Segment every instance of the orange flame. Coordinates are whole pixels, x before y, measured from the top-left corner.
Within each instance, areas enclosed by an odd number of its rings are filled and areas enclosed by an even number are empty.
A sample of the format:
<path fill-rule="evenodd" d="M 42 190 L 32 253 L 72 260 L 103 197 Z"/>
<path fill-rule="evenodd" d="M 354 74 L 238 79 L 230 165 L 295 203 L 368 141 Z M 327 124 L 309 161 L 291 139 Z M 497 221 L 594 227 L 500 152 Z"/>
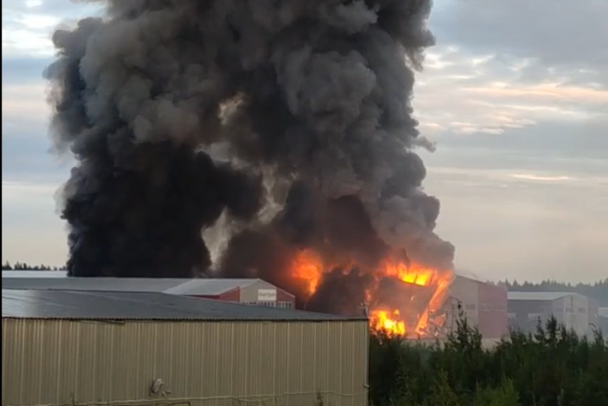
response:
<path fill-rule="evenodd" d="M 452 273 L 422 266 L 418 264 L 397 260 L 389 258 L 379 268 L 372 272 L 374 282 L 366 290 L 366 299 L 370 306 L 369 312 L 370 326 L 374 331 L 382 331 L 392 336 L 406 336 L 412 334 L 426 336 L 432 321 L 443 305 L 446 299 L 449 286 L 452 280 Z M 307 249 L 299 252 L 293 259 L 291 273 L 292 277 L 301 282 L 308 297 L 312 296 L 317 289 L 324 271 L 332 268 L 324 265 L 322 258 L 313 251 Z M 416 292 L 398 308 L 393 308 L 380 304 L 384 298 L 379 297 L 378 287 L 382 278 L 393 278 L 409 285 L 419 288 L 424 297 L 418 297 Z"/>
<path fill-rule="evenodd" d="M 431 315 L 438 313 L 446 300 L 449 287 L 453 277 L 451 272 L 442 272 L 436 269 L 425 267 L 418 264 L 405 264 L 402 260 L 395 263 L 387 262 L 379 273 L 384 276 L 393 277 L 407 284 L 423 287 L 425 292 L 431 294 L 430 298 L 426 303 L 422 303 L 423 308 L 409 308 L 408 304 L 405 304 L 406 309 L 401 309 L 414 314 L 407 314 L 416 319 L 415 323 L 410 321 L 412 317 L 403 318 L 398 310 L 393 310 L 391 317 L 385 311 L 372 309 L 370 317 L 373 330 L 383 330 L 390 335 L 404 336 L 413 333 L 419 336 L 427 336 L 431 320 Z M 411 300 L 417 299 L 414 295 Z"/>
<path fill-rule="evenodd" d="M 400 318 L 400 312 L 397 310 L 393 310 L 391 315 L 390 311 L 381 310 L 377 310 L 373 312 L 373 316 L 370 322 L 372 329 L 378 331 L 385 331 L 389 335 L 404 336 L 406 333 L 405 323 L 399 320 Z"/>
<path fill-rule="evenodd" d="M 316 291 L 318 284 L 323 272 L 323 264 L 319 256 L 312 250 L 302 250 L 294 257 L 292 268 L 292 274 L 294 278 L 302 282 L 309 297 Z"/>

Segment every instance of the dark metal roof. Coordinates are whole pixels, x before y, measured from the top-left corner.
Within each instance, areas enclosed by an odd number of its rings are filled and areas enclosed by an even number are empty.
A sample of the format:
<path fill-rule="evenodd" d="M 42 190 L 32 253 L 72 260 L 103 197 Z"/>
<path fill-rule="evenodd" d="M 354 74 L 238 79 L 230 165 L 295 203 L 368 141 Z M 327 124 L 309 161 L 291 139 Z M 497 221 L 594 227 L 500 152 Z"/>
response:
<path fill-rule="evenodd" d="M 53 277 L 43 276 L 37 277 L 5 276 L 3 272 L 2 289 L 40 290 L 44 289 L 51 290 L 57 290 L 127 292 L 168 293 L 180 295 L 201 296 L 215 296 L 239 288 L 243 288 L 262 280 L 258 279 L 215 279 L 205 278 L 187 279 L 165 278 L 128 278 L 106 277 Z M 25 271 L 33 274 L 37 271 Z M 270 287 L 274 286 L 262 281 Z"/>
<path fill-rule="evenodd" d="M 575 293 L 565 292 L 541 292 L 519 291 L 509 291 L 508 294 L 508 300 L 513 301 L 552 301 L 566 297 L 570 296 L 579 295 Z"/>
<path fill-rule="evenodd" d="M 356 317 L 350 318 L 318 313 L 247 305 L 218 301 L 155 293 L 97 292 L 83 291 L 33 290 L 8 290 L 2 289 L 2 318 L 31 319 L 107 320 L 111 320 L 216 321 L 222 320 L 241 321 L 333 321 L 362 320 Z"/>

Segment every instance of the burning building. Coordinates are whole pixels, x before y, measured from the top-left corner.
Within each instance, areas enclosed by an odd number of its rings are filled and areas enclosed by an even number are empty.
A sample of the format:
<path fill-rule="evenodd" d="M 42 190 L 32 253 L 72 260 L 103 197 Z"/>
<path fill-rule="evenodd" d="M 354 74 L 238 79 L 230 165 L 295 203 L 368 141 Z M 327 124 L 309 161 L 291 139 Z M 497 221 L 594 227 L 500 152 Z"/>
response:
<path fill-rule="evenodd" d="M 434 149 L 432 144 L 419 134 L 411 103 L 415 72 L 422 67 L 424 50 L 435 42 L 426 25 L 432 0 L 302 1 L 227 0 L 133 1 L 106 0 L 104 18 L 83 18 L 75 27 L 58 29 L 52 37 L 59 57 L 45 72 L 51 84 L 53 146 L 57 153 L 70 152 L 78 162 L 59 194 L 69 231 L 69 276 L 87 276 L 183 278 L 207 272 L 211 265 L 222 278 L 260 278 L 296 295 L 299 308 L 347 315 L 368 306 L 373 325 L 402 334 L 424 334 L 442 319 L 437 313 L 452 276 L 454 247 L 434 233 L 440 202 L 421 188 L 427 172 L 416 148 Z"/>

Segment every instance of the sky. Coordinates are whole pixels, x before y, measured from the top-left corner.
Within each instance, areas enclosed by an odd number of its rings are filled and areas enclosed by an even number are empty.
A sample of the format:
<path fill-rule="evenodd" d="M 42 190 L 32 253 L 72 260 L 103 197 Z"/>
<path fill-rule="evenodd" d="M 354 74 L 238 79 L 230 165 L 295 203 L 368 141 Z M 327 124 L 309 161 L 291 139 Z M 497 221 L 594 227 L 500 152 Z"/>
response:
<path fill-rule="evenodd" d="M 608 0 L 436 0 L 430 23 L 438 44 L 428 50 L 424 70 L 418 76 L 414 99 L 415 112 L 423 134 L 438 144 L 435 153 L 421 153 L 429 169 L 425 189 L 442 200 L 437 232 L 456 246 L 456 269 L 490 280 L 529 280 L 594 281 L 608 277 L 608 47 L 604 44 L 608 35 Z M 41 73 L 55 55 L 49 38 L 57 25 L 99 12 L 94 6 L 61 0 L 2 1 L 2 260 L 59 265 L 65 263 L 67 254 L 66 225 L 59 219 L 55 196 L 57 188 L 69 177 L 70 160 L 49 154 L 47 87 Z"/>

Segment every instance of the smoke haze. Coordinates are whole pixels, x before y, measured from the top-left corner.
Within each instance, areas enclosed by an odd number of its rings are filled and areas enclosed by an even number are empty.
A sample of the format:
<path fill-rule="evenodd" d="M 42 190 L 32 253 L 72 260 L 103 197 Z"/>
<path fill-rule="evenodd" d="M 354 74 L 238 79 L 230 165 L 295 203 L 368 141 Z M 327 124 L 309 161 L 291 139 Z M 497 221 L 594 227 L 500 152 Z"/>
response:
<path fill-rule="evenodd" d="M 80 20 L 74 29 L 58 29 L 52 37 L 59 57 L 45 72 L 52 85 L 50 101 L 54 109 L 52 132 L 55 151 L 72 153 L 79 161 L 62 191 L 63 217 L 68 222 L 70 251 L 68 266 L 70 276 L 188 277 L 208 271 L 212 264 L 203 234 L 224 241 L 213 274 L 225 277 L 260 277 L 299 294 L 306 288 L 289 276 L 293 260 L 303 250 L 314 252 L 328 269 L 320 287 L 307 301 L 310 308 L 340 312 L 358 299 L 369 271 L 384 257 L 396 253 L 424 265 L 451 270 L 455 248 L 433 232 L 439 212 L 439 200 L 424 193 L 421 186 L 427 172 L 414 148 L 433 148 L 418 132 L 411 105 L 415 69 L 422 67 L 423 51 L 435 41 L 425 25 L 431 8 L 431 0 L 249 0 L 107 0 L 105 17 Z"/>

